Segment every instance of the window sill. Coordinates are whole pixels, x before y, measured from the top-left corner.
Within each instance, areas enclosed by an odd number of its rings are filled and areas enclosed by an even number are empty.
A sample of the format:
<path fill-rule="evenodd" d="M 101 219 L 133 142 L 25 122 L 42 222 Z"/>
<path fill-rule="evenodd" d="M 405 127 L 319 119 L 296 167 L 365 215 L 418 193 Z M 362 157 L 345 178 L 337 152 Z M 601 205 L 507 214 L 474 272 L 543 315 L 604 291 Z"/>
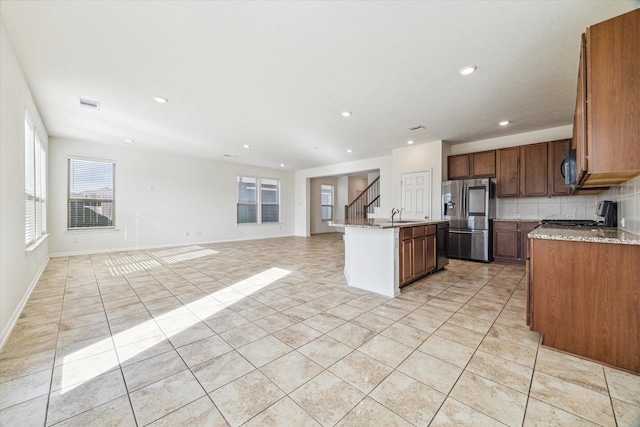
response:
<path fill-rule="evenodd" d="M 82 233 L 91 232 L 119 232 L 119 229 L 114 227 L 88 227 L 84 228 L 79 228 L 67 229 L 66 233 L 70 233 L 72 234 L 78 232 Z"/>
<path fill-rule="evenodd" d="M 280 222 L 267 222 L 265 223 L 236 223 L 236 226 L 258 226 L 281 225 L 284 223 Z"/>
<path fill-rule="evenodd" d="M 26 253 L 28 254 L 36 250 L 39 246 L 42 243 L 48 238 L 49 234 L 45 234 L 33 243 L 26 247 Z"/>

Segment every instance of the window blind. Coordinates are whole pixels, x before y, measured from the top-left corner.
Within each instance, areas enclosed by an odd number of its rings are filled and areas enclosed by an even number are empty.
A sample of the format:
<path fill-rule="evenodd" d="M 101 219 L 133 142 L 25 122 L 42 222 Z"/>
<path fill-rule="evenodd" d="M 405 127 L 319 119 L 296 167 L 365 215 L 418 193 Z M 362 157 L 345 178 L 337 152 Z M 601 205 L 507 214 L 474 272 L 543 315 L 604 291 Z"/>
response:
<path fill-rule="evenodd" d="M 25 148 L 25 242 L 27 246 L 35 242 L 37 238 L 36 233 L 35 204 L 35 153 L 34 139 L 35 133 L 34 127 L 27 113 L 25 113 L 25 130 L 24 128 L 25 142 L 24 144 Z"/>
<path fill-rule="evenodd" d="M 334 186 L 330 185 L 326 185 L 322 184 L 321 187 L 321 220 L 328 221 L 333 220 L 333 200 Z"/>
<path fill-rule="evenodd" d="M 115 162 L 109 161 L 79 159 L 69 158 L 68 163 L 68 229 L 115 227 L 115 201 L 114 197 L 115 177 Z"/>

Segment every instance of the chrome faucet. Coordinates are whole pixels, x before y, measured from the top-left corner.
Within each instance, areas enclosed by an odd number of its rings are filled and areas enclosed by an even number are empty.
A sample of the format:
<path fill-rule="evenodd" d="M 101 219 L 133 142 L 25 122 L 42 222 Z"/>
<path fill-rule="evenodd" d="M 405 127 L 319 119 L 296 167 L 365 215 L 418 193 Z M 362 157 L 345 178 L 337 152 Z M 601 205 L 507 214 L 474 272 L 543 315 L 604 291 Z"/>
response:
<path fill-rule="evenodd" d="M 391 213 L 391 220 L 392 224 L 394 222 L 394 218 L 396 214 L 400 213 L 400 210 L 396 209 L 397 208 L 392 208 Z"/>

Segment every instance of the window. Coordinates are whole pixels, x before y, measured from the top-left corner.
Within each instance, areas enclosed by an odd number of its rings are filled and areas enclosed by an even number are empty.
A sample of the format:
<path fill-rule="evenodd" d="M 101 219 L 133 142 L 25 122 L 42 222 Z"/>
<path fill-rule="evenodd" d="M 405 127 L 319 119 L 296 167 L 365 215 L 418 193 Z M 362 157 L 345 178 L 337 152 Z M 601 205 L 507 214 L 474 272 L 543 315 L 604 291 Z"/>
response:
<path fill-rule="evenodd" d="M 105 161 L 69 158 L 68 163 L 68 229 L 107 228 L 115 226 L 114 219 L 115 214 L 114 201 L 115 161 Z"/>
<path fill-rule="evenodd" d="M 262 223 L 273 222 L 279 222 L 279 181 L 275 179 L 261 179 L 261 215 Z"/>
<path fill-rule="evenodd" d="M 249 177 L 238 176 L 237 181 L 238 197 L 237 210 L 237 223 L 279 223 L 279 211 L 280 181 L 276 179 Z"/>
<path fill-rule="evenodd" d="M 26 247 L 38 241 L 46 232 L 46 151 L 40 139 L 36 133 L 35 128 L 28 114 L 25 111 L 25 239 Z"/>
<path fill-rule="evenodd" d="M 321 219 L 324 221 L 328 221 L 333 220 L 333 202 L 334 186 L 322 184 L 321 187 Z"/>

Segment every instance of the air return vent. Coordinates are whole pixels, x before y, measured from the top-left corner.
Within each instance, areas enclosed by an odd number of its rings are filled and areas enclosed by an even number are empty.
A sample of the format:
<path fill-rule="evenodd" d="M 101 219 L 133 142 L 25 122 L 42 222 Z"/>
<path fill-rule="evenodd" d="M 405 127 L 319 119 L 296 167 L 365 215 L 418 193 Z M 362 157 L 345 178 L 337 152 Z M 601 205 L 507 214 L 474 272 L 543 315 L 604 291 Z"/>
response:
<path fill-rule="evenodd" d="M 79 98 L 80 106 L 91 109 L 98 110 L 100 109 L 100 102 L 92 100 L 81 98 Z"/>
<path fill-rule="evenodd" d="M 417 126 L 410 127 L 409 130 L 414 131 L 422 130 L 426 128 L 425 127 L 421 125 L 417 125 Z"/>

